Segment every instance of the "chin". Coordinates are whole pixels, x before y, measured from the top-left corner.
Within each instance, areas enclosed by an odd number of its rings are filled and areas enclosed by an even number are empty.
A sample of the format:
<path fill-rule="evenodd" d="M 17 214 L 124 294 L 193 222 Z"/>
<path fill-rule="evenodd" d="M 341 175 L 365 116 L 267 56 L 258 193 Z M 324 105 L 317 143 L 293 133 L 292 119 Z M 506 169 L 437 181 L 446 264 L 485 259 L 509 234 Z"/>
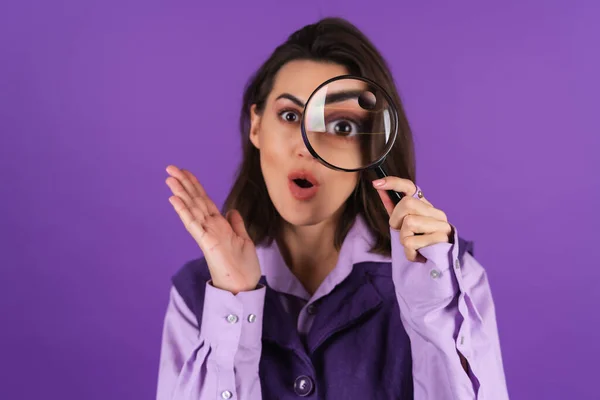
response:
<path fill-rule="evenodd" d="M 332 218 L 343 204 L 343 202 L 338 205 L 324 199 L 314 198 L 309 201 L 299 201 L 292 197 L 277 200 L 273 199 L 275 207 L 284 221 L 294 226 L 313 226 L 328 220 Z"/>
<path fill-rule="evenodd" d="M 284 212 L 279 212 L 284 221 L 291 225 L 296 226 L 311 226 L 316 225 L 328 219 L 329 216 L 325 215 L 321 215 L 317 213 L 303 212 L 295 212 L 291 208 L 287 208 Z"/>

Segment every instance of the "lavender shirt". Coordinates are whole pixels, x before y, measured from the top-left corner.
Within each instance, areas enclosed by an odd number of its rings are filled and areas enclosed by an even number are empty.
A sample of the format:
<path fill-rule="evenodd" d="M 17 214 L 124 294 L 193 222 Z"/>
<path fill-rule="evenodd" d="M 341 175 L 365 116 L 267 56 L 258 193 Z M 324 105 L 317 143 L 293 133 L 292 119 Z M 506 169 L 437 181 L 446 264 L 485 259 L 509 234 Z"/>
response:
<path fill-rule="evenodd" d="M 465 254 L 462 265 L 458 262 L 458 245 L 441 243 L 421 249 L 420 253 L 427 258 L 426 264 L 407 261 L 397 232 L 392 229 L 392 258 L 369 253 L 372 237 L 364 221 L 358 217 L 342 246 L 337 264 L 311 297 L 286 265 L 275 242 L 272 246 L 257 248 L 261 268 L 269 286 L 276 291 L 303 299 L 292 303 L 289 296 L 281 296 L 284 307 L 297 318 L 297 329 L 301 335 L 309 331 L 312 321 L 311 304 L 328 293 L 348 276 L 354 264 L 365 261 L 384 261 L 392 263 L 392 275 L 403 324 L 410 338 L 413 364 L 414 399 L 487 399 L 508 399 L 493 301 L 485 270 L 469 253 Z M 158 380 L 157 400 L 178 399 L 261 399 L 261 386 L 258 373 L 261 349 L 265 287 L 235 295 L 207 284 L 200 331 L 195 316 L 175 289 L 171 289 L 164 325 Z M 456 355 L 458 351 L 469 362 L 471 373 L 467 374 Z M 430 302 L 418 302 L 423 297 L 445 299 L 432 307 Z M 455 229 L 455 243 L 459 242 Z"/>

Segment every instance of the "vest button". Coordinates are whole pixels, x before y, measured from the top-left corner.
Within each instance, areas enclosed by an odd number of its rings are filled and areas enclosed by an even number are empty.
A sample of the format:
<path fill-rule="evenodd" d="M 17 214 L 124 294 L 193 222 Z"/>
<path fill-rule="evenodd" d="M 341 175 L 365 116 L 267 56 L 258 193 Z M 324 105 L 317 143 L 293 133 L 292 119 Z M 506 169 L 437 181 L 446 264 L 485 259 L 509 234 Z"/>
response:
<path fill-rule="evenodd" d="M 297 395 L 304 397 L 310 395 L 314 389 L 314 385 L 313 381 L 310 377 L 302 375 L 298 377 L 295 381 L 294 386 L 294 390 Z"/>
<path fill-rule="evenodd" d="M 311 303 L 307 308 L 307 313 L 310 315 L 315 315 L 317 311 L 316 309 L 316 305 L 313 303 Z"/>

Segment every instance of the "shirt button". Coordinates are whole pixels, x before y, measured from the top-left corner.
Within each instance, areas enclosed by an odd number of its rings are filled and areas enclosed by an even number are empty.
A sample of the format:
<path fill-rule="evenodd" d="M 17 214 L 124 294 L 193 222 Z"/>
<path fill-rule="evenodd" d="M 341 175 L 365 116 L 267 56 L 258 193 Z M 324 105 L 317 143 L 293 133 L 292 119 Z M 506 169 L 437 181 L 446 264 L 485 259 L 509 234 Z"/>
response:
<path fill-rule="evenodd" d="M 227 321 L 232 324 L 236 323 L 238 321 L 238 317 L 236 315 L 232 314 L 231 314 L 227 316 Z"/>
<path fill-rule="evenodd" d="M 440 272 L 434 269 L 435 270 L 431 270 L 430 275 L 433 279 L 437 279 L 440 275 Z"/>
<path fill-rule="evenodd" d="M 459 269 L 460 267 L 460 263 L 459 259 L 456 259 L 454 265 L 456 269 Z"/>
<path fill-rule="evenodd" d="M 294 384 L 294 390 L 296 394 L 302 397 L 308 396 L 313 392 L 314 384 L 311 378 L 303 375 L 304 376 L 299 376 L 296 380 Z"/>
<path fill-rule="evenodd" d="M 232 397 L 232 393 L 229 391 L 226 390 L 221 393 L 221 397 L 224 399 L 230 399 Z"/>
<path fill-rule="evenodd" d="M 307 308 L 307 313 L 310 315 L 315 315 L 317 311 L 316 307 L 314 303 L 311 303 Z"/>
<path fill-rule="evenodd" d="M 256 321 L 256 315 L 252 314 L 251 313 L 248 317 L 248 322 L 252 323 Z"/>

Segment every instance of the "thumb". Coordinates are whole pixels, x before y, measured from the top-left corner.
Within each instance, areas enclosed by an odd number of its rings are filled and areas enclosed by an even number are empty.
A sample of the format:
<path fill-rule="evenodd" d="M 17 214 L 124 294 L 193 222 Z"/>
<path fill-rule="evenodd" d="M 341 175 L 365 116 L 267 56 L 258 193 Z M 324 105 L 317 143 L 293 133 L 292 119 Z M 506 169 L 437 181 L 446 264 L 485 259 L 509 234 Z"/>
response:
<path fill-rule="evenodd" d="M 242 238 L 250 240 L 250 238 L 246 230 L 245 225 L 240 213 L 236 210 L 229 210 L 226 215 L 226 218 L 235 233 Z"/>

